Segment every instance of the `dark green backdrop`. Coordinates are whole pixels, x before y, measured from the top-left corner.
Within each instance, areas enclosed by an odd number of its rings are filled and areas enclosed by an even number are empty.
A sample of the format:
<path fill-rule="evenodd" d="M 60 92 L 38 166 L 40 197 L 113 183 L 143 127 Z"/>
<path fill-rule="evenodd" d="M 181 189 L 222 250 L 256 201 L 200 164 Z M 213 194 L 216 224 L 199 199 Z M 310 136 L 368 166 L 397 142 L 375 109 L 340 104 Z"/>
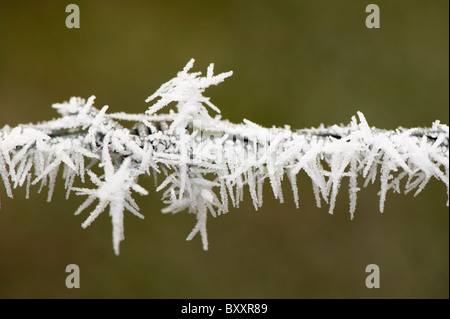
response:
<path fill-rule="evenodd" d="M 436 119 L 448 124 L 449 112 L 449 14 L 448 1 L 375 1 L 381 8 L 381 29 L 370 30 L 365 27 L 367 1 L 81 1 L 20 1 L 1 1 L 0 8 L 0 126 L 47 120 L 57 115 L 50 106 L 74 96 L 97 96 L 97 106 L 110 105 L 110 111 L 142 112 L 146 109 L 145 98 L 179 71 L 191 57 L 196 58 L 195 70 L 205 71 L 208 64 L 214 61 L 217 72 L 233 70 L 234 76 L 206 92 L 221 109 L 224 117 L 236 122 L 246 118 L 266 126 L 287 124 L 297 128 L 345 123 L 360 109 L 371 124 L 381 128 L 428 126 Z M 225 215 L 209 221 L 210 251 L 203 252 L 199 238 L 187 243 L 185 238 L 195 223 L 195 217 L 184 212 L 174 216 L 161 214 L 160 196 L 150 179 L 141 181 L 151 194 L 137 200 L 146 218 L 142 221 L 129 214 L 125 218 L 125 239 L 119 258 L 113 255 L 110 219 L 105 213 L 85 231 L 79 226 L 88 214 L 72 215 L 83 199 L 74 197 L 65 202 L 63 190 L 57 189 L 52 203 L 46 203 L 46 195 L 33 192 L 31 200 L 25 200 L 24 189 L 15 190 L 15 199 L 7 199 L 4 188 L 0 186 L 0 298 L 94 298 L 114 297 L 161 298 L 387 298 L 449 297 L 449 219 L 445 186 L 433 180 L 419 196 L 389 194 L 383 215 L 378 212 L 378 183 L 360 191 L 355 220 L 349 221 L 347 188 L 341 189 L 334 215 L 328 215 L 328 207 L 316 208 L 309 179 L 302 175 L 300 182 L 301 208 L 296 210 L 287 184 L 285 205 L 275 201 L 268 186 L 263 209 L 255 213 L 250 201 Z M 81 288 L 70 290 L 65 287 L 65 266 L 73 262 L 81 267 Z M 365 266 L 373 262 L 381 267 L 381 289 L 365 288 Z M 70 3 L 79 4 L 81 12 L 81 29 L 67 29 L 65 7 Z"/>

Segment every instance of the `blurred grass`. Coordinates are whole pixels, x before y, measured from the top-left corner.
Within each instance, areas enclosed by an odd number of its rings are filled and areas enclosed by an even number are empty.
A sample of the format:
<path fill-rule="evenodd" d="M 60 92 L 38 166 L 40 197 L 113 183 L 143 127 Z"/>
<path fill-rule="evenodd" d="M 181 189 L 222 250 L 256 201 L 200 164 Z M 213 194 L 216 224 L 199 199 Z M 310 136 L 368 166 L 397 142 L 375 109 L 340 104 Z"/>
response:
<path fill-rule="evenodd" d="M 449 66 L 448 1 L 376 1 L 381 10 L 381 30 L 370 30 L 365 27 L 365 3 L 360 1 L 222 1 L 131 1 L 127 2 L 77 1 L 81 11 L 81 29 L 65 29 L 67 1 L 41 2 L 19 0 L 0 2 L 0 126 L 47 120 L 57 115 L 49 106 L 73 96 L 97 96 L 97 106 L 108 104 L 111 111 L 141 112 L 146 109 L 144 99 L 182 68 L 191 57 L 196 58 L 195 70 L 203 71 L 210 62 L 215 62 L 216 72 L 234 70 L 233 77 L 206 92 L 221 109 L 223 117 L 239 123 L 244 117 L 266 126 L 287 124 L 295 128 L 346 123 L 360 109 L 371 124 L 381 128 L 428 126 L 436 119 L 449 123 Z M 385 213 L 378 213 L 378 184 L 360 191 L 355 221 L 349 221 L 347 191 L 342 188 L 334 215 L 329 216 L 327 207 L 316 208 L 309 180 L 303 175 L 300 180 L 301 209 L 295 210 L 288 185 L 285 205 L 276 203 L 267 184 L 264 208 L 255 213 L 250 202 L 224 216 L 209 220 L 210 251 L 202 252 L 199 237 L 188 243 L 185 238 L 195 223 L 195 217 L 184 212 L 174 216 L 161 214 L 160 194 L 155 192 L 151 179 L 141 181 L 150 191 L 150 196 L 137 199 L 146 218 L 142 221 L 126 215 L 125 236 L 119 258 L 113 255 L 109 217 L 105 214 L 88 229 L 82 231 L 80 224 L 88 214 L 72 216 L 82 199 L 71 197 L 66 203 L 63 190 L 57 189 L 52 203 L 45 203 L 46 195 L 33 192 L 31 200 L 24 200 L 24 190 L 16 190 L 14 200 L 8 199 L 0 186 L 0 298 L 225 298 L 449 298 L 449 217 L 444 186 L 433 180 L 419 196 L 392 194 L 388 196 Z M 65 266 L 72 262 L 81 267 L 81 290 L 65 289 Z M 377 263 L 381 269 L 381 290 L 365 288 L 365 265 Z"/>

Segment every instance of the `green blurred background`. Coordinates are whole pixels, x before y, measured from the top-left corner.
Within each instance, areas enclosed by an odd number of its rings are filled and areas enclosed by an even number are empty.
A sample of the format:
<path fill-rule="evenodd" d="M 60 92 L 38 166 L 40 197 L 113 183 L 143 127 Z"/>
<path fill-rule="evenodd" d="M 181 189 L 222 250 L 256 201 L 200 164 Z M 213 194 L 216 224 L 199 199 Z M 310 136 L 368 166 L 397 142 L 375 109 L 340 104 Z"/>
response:
<path fill-rule="evenodd" d="M 220 1 L 1 1 L 0 8 L 0 126 L 48 120 L 57 115 L 49 106 L 75 96 L 97 95 L 96 106 L 110 105 L 109 111 L 143 112 L 146 108 L 145 98 L 182 68 L 191 57 L 196 59 L 195 71 L 205 71 L 208 64 L 214 61 L 217 72 L 233 70 L 235 75 L 205 92 L 222 111 L 223 117 L 239 123 L 244 117 L 265 126 L 288 124 L 295 128 L 346 123 L 360 109 L 371 124 L 381 128 L 428 126 L 436 119 L 448 124 L 449 114 L 449 14 L 448 1 Z M 15 199 L 7 199 L 4 188 L 0 186 L 0 298 L 449 298 L 449 217 L 445 187 L 434 179 L 419 196 L 389 194 L 384 214 L 378 212 L 378 183 L 360 191 L 355 221 L 349 219 L 346 181 L 340 193 L 334 215 L 327 214 L 328 207 L 316 208 L 309 178 L 302 175 L 299 180 L 301 207 L 295 210 L 289 184 L 285 184 L 286 204 L 275 201 L 267 184 L 264 208 L 255 213 L 249 199 L 242 207 L 208 222 L 210 251 L 203 251 L 198 236 L 191 243 L 184 240 L 195 223 L 195 216 L 183 212 L 175 216 L 161 214 L 160 193 L 156 193 L 151 179 L 141 181 L 151 194 L 137 200 L 145 217 L 144 222 L 127 213 L 125 219 L 125 239 L 119 258 L 113 255 L 109 215 L 104 214 L 86 231 L 80 227 L 88 212 L 76 217 L 73 213 L 84 198 L 72 197 L 65 202 L 63 190 L 57 189 L 52 203 L 46 203 L 46 195 L 33 192 L 30 200 L 25 200 L 24 189 L 15 190 Z M 81 289 L 65 288 L 65 266 L 73 262 L 81 267 Z M 381 289 L 365 288 L 365 266 L 372 263 L 379 264 L 381 271 Z M 367 29 L 365 8 L 368 3 L 377 3 L 381 10 L 381 29 Z M 81 13 L 81 29 L 67 29 L 65 7 L 70 3 L 79 4 Z"/>

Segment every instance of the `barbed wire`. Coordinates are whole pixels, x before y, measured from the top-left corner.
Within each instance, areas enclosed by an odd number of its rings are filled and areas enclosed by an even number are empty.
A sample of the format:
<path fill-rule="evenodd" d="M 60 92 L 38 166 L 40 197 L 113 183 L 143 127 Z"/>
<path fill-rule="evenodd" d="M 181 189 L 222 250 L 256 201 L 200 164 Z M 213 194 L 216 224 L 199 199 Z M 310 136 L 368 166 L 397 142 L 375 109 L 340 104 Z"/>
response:
<path fill-rule="evenodd" d="M 119 243 L 124 238 L 123 215 L 126 209 L 140 218 L 144 218 L 132 196 L 133 191 L 143 196 L 149 193 L 138 184 L 139 176 L 162 175 L 166 179 L 156 187 L 158 192 L 164 190 L 162 200 L 167 206 L 162 213 L 187 211 L 196 215 L 197 222 L 187 239 L 191 239 L 200 232 L 204 250 L 208 249 L 206 222 L 208 213 L 215 217 L 227 212 L 230 205 L 238 207 L 243 200 L 244 188 L 248 188 L 255 210 L 263 205 L 263 185 L 268 179 L 275 197 L 283 202 L 282 181 L 286 175 L 292 187 L 295 204 L 299 206 L 297 175 L 303 170 L 311 180 L 317 206 L 323 201 L 329 204 L 329 213 L 333 213 L 337 194 L 344 178 L 349 180 L 349 212 L 353 220 L 356 208 L 359 177 L 364 179 L 364 185 L 380 180 L 379 209 L 383 213 L 387 191 L 419 193 L 432 178 L 443 182 L 447 189 L 447 207 L 449 192 L 449 127 L 437 121 L 428 128 L 386 130 L 370 127 L 361 111 L 346 125 L 293 130 L 289 127 L 279 128 L 265 128 L 246 119 L 240 124 L 233 124 L 217 115 L 212 118 L 206 107 L 220 114 L 219 109 L 203 96 L 204 89 L 222 82 L 231 72 L 213 75 L 213 64 L 208 67 L 206 76 L 201 78 L 201 72 L 189 73 L 194 63 L 191 59 L 184 69 L 147 99 L 148 103 L 157 100 L 144 114 L 107 113 L 107 105 L 99 110 L 93 106 L 95 97 L 86 100 L 74 97 L 67 102 L 52 105 L 62 116 L 54 121 L 0 128 L 0 174 L 8 196 L 12 197 L 14 188 L 25 186 L 28 199 L 32 185 L 40 183 L 39 192 L 47 185 L 49 189 L 47 199 L 51 200 L 60 167 L 67 199 L 72 192 L 89 197 L 74 213 L 79 214 L 97 200 L 97 205 L 82 226 L 87 227 L 109 206 L 113 227 L 113 244 L 115 253 L 119 254 Z M 76 181 L 85 184 L 87 175 L 96 187 L 91 189 L 72 186 Z M 173 102 L 177 111 L 159 112 Z M 121 125 L 122 121 L 135 122 L 131 130 Z M 94 172 L 94 168 L 104 173 L 99 176 Z"/>

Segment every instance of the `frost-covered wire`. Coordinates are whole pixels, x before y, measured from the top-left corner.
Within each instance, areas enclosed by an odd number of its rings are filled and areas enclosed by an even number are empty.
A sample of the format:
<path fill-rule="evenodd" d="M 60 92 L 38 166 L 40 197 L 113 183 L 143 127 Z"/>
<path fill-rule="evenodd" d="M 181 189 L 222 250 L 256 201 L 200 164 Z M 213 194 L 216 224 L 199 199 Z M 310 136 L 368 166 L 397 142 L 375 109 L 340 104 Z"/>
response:
<path fill-rule="evenodd" d="M 329 214 L 333 212 L 343 178 L 348 178 L 349 192 L 349 210 L 352 220 L 356 209 L 357 194 L 360 190 L 359 179 L 364 179 L 364 185 L 380 180 L 379 209 L 382 213 L 388 191 L 418 194 L 432 178 L 442 181 L 447 189 L 447 207 L 449 192 L 449 127 L 437 121 L 428 128 L 385 130 L 370 127 L 362 113 L 352 118 L 349 125 L 296 130 L 288 128 L 264 128 L 246 119 L 240 124 L 233 124 L 217 115 L 212 116 L 209 112 L 221 113 L 203 94 L 206 88 L 220 83 L 233 72 L 213 74 L 213 63 L 208 67 L 206 76 L 190 72 L 194 62 L 193 58 L 176 77 L 164 84 L 145 101 L 154 102 L 143 114 L 107 113 L 107 105 L 100 109 L 94 107 L 94 95 L 87 100 L 73 96 L 68 102 L 52 105 L 62 117 L 51 121 L 14 127 L 5 126 L 0 131 L 0 175 L 8 197 L 13 197 L 13 189 L 26 185 L 26 198 L 32 185 L 39 185 L 39 191 L 48 186 L 48 201 L 51 200 L 58 174 L 61 168 L 67 199 L 72 191 L 88 197 L 75 213 L 79 214 L 97 201 L 97 204 L 81 227 L 88 227 L 108 206 L 113 226 L 113 245 L 115 253 L 119 255 L 119 243 L 124 239 L 123 221 L 125 209 L 143 219 L 132 193 L 147 195 L 147 191 L 138 184 L 139 176 L 162 175 L 165 179 L 156 187 L 166 205 L 162 213 L 174 213 L 185 211 L 195 214 L 197 221 L 187 240 L 200 233 L 204 250 L 208 249 L 206 221 L 209 215 L 214 217 L 226 213 L 230 206 L 239 207 L 246 187 L 256 210 L 263 205 L 263 185 L 268 179 L 275 197 L 283 203 L 282 181 L 286 175 L 291 185 L 295 203 L 299 208 L 297 176 L 303 170 L 311 180 L 317 206 L 321 207 L 322 200 L 329 205 Z M 96 188 L 74 187 L 75 181 L 84 184 L 87 175 Z M 136 122 L 133 129 L 127 129 L 120 123 L 126 121 Z M 99 167 L 104 173 L 99 176 L 93 171 L 93 167 Z M 176 107 L 165 113 L 160 112 L 172 104 Z"/>

